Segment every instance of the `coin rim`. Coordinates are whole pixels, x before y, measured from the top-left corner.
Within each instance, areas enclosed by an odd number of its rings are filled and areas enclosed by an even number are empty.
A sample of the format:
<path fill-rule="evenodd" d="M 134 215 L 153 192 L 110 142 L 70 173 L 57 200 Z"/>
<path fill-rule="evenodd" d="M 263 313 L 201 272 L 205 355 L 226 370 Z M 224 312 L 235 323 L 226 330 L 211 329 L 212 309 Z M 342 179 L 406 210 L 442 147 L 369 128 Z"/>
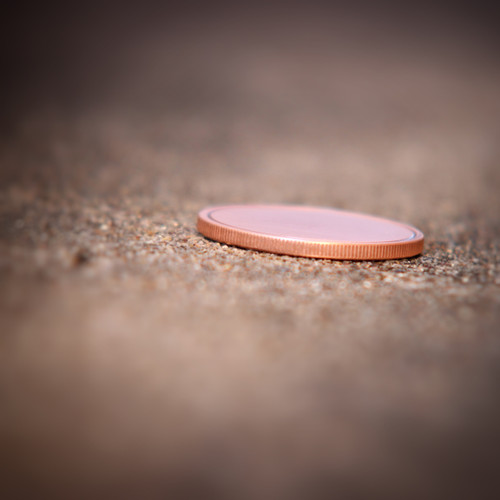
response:
<path fill-rule="evenodd" d="M 382 260 L 406 258 L 416 256 L 422 252 L 424 244 L 424 234 L 415 227 L 389 219 L 361 213 L 323 207 L 270 204 L 237 204 L 206 207 L 198 213 L 197 228 L 200 233 L 210 239 L 233 246 L 278 254 L 302 257 L 341 260 Z M 311 241 L 296 238 L 271 235 L 248 230 L 221 223 L 211 218 L 210 214 L 217 210 L 243 207 L 268 208 L 282 208 L 296 210 L 327 210 L 355 216 L 359 216 L 387 222 L 403 227 L 413 232 L 414 236 L 409 239 L 385 242 Z"/>

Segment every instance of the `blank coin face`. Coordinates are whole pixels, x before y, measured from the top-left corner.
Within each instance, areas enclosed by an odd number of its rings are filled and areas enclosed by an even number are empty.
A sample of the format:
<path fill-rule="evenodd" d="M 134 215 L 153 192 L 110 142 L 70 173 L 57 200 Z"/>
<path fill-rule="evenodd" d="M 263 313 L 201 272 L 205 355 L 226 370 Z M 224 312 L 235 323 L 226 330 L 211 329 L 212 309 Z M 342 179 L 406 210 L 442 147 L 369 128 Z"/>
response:
<path fill-rule="evenodd" d="M 375 260 L 404 258 L 414 256 L 422 252 L 424 240 L 423 234 L 414 227 L 394 221 L 362 214 L 327 208 L 280 205 L 231 205 L 205 208 L 198 215 L 198 229 L 204 236 L 220 242 L 245 248 L 303 257 L 355 260 Z"/>

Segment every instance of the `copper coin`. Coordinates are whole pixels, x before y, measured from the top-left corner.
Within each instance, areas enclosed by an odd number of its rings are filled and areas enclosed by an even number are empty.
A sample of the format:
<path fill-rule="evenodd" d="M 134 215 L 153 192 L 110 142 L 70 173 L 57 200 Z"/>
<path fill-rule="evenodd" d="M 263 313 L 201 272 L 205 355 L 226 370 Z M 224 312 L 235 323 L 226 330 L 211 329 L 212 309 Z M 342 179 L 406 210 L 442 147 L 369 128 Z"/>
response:
<path fill-rule="evenodd" d="M 383 218 L 335 209 L 301 206 L 275 205 L 233 205 L 206 208 L 199 213 L 197 225 L 199 232 L 211 239 L 230 245 L 274 253 L 305 257 L 353 260 L 376 260 L 406 258 L 419 254 L 423 251 L 424 235 L 419 230 L 411 226 Z"/>

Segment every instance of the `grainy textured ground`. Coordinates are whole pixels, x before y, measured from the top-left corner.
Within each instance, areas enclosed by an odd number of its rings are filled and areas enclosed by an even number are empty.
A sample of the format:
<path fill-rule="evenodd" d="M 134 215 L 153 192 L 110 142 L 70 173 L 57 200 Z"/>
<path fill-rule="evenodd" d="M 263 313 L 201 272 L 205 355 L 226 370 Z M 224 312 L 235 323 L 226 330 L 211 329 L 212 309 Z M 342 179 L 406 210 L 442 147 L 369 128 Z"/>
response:
<path fill-rule="evenodd" d="M 499 449 L 500 275 L 500 135 L 500 72 L 492 41 L 469 20 L 420 32 L 421 26 L 333 10 L 240 11 L 195 15 L 133 15 L 80 18 L 17 50 L 25 76 L 11 83 L 2 124 L 0 186 L 0 343 L 2 468 L 8 495 L 55 493 L 150 498 L 197 496 L 220 498 L 435 498 L 485 498 L 495 491 Z M 204 205 L 235 202 L 299 203 L 346 208 L 402 220 L 418 227 L 427 235 L 424 253 L 415 259 L 381 262 L 336 262 L 280 256 L 233 248 L 204 239 L 195 229 L 196 214 Z"/>

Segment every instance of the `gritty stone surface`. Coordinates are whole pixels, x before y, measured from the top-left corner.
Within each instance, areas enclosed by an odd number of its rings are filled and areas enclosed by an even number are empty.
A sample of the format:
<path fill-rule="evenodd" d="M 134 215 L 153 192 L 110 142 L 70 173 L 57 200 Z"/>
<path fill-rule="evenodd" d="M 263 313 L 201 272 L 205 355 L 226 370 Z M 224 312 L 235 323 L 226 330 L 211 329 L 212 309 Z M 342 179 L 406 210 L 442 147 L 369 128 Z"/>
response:
<path fill-rule="evenodd" d="M 500 71 L 483 40 L 453 33 L 417 44 L 379 26 L 383 37 L 359 47 L 359 35 L 366 32 L 356 16 L 338 22 L 320 13 L 297 14 L 279 25 L 271 15 L 249 30 L 245 14 L 234 12 L 234 24 L 181 17 L 173 30 L 118 27 L 116 40 L 108 48 L 104 28 L 85 42 L 78 63 L 63 54 L 49 55 L 68 65 L 59 75 L 37 69 L 37 87 L 18 90 L 3 128 L 0 155 L 0 322 L 1 459 L 8 492 L 74 492 L 90 498 L 105 492 L 138 498 L 192 497 L 237 498 L 441 498 L 450 497 L 486 498 L 497 486 L 500 403 L 498 393 L 500 350 L 500 141 Z M 337 207 L 384 216 L 415 225 L 427 235 L 424 253 L 416 258 L 381 262 L 342 262 L 281 256 L 229 247 L 203 238 L 195 229 L 196 213 L 206 205 L 247 202 L 292 203 Z"/>

